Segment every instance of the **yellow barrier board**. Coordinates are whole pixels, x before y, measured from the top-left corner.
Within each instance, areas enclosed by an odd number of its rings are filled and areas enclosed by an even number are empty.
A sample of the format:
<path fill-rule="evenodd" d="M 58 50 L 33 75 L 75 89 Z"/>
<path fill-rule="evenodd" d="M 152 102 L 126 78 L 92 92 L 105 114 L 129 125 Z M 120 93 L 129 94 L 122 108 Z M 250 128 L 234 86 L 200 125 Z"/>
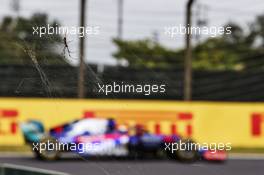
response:
<path fill-rule="evenodd" d="M 123 124 L 131 126 L 138 124 L 142 124 L 150 131 L 156 133 L 163 133 L 168 134 L 172 133 L 193 138 L 196 141 L 202 143 L 231 143 L 233 147 L 244 147 L 248 148 L 253 147 L 264 147 L 264 103 L 231 103 L 209 102 L 185 102 L 163 101 L 129 100 L 80 100 L 58 99 L 30 99 L 0 98 L 0 145 L 20 145 L 24 144 L 23 138 L 19 127 L 19 123 L 31 119 L 42 121 L 46 129 L 80 118 L 87 117 L 92 117 L 115 118 L 119 124 Z"/>

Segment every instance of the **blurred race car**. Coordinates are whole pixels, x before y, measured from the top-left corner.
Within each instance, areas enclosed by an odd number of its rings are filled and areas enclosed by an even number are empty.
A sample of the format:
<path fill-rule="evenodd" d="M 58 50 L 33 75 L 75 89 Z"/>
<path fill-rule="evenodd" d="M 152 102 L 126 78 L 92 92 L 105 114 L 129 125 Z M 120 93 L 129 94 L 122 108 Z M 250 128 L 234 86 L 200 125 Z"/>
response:
<path fill-rule="evenodd" d="M 46 133 L 43 124 L 38 121 L 29 121 L 21 124 L 21 127 L 26 143 L 30 144 L 37 158 L 44 160 L 57 160 L 62 152 L 75 152 L 83 156 L 89 157 L 90 156 L 119 156 L 138 158 L 143 158 L 147 156 L 153 156 L 155 157 L 164 156 L 186 162 L 191 162 L 200 159 L 215 161 L 223 161 L 227 159 L 227 155 L 225 151 L 215 151 L 200 149 L 193 149 L 193 146 L 183 149 L 176 149 L 176 146 L 183 143 L 192 145 L 194 142 L 188 139 L 184 139 L 177 135 L 151 134 L 145 130 L 143 126 L 139 125 L 129 129 L 124 126 L 117 127 L 115 120 L 111 119 L 91 118 L 77 120 L 51 129 Z M 130 134 L 129 130 L 133 130 L 133 134 Z"/>

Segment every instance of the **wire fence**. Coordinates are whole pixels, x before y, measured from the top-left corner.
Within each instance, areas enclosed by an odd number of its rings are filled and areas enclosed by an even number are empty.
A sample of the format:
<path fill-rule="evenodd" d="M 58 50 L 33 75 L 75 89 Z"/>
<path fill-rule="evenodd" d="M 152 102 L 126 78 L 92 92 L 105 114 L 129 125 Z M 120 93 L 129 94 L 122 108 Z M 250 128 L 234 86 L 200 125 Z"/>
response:
<path fill-rule="evenodd" d="M 136 99 L 164 99 L 183 100 L 183 69 L 138 69 L 110 66 L 105 66 L 103 70 L 95 65 L 90 65 L 91 71 L 86 70 L 85 82 L 86 98 L 101 98 Z M 43 97 L 66 98 L 75 98 L 77 95 L 77 81 L 78 71 L 76 67 L 66 66 L 42 66 L 42 71 L 45 72 L 48 84 L 42 80 L 34 66 L 0 66 L 0 81 L 2 82 L 0 88 L 0 96 L 5 97 Z M 240 71 L 193 71 L 193 91 L 192 96 L 193 100 L 222 101 L 264 101 L 264 70 L 259 69 Z M 110 84 L 114 82 L 134 85 L 150 84 L 165 85 L 166 93 L 152 93 L 149 95 L 145 95 L 141 93 L 118 93 L 107 95 L 99 92 L 98 84 Z M 50 92 L 46 92 L 48 88 Z M 91 74 L 93 71 L 95 75 Z M 95 79 L 97 77 L 100 81 Z"/>

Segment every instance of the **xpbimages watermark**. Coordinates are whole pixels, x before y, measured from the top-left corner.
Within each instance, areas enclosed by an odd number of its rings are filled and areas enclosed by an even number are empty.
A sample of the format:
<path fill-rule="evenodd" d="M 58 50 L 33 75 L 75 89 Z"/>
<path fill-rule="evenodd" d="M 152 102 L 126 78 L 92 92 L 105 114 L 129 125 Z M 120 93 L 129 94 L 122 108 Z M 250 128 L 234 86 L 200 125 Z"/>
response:
<path fill-rule="evenodd" d="M 37 151 L 40 153 L 47 151 L 71 151 L 75 152 L 82 153 L 89 151 L 96 150 L 100 147 L 100 144 L 98 143 L 67 143 L 55 142 L 48 140 L 47 142 L 43 143 L 33 143 L 32 146 L 33 151 Z"/>
<path fill-rule="evenodd" d="M 211 26 L 209 27 L 205 26 L 201 27 L 193 26 L 189 26 L 187 27 L 180 24 L 181 25 L 175 26 L 168 26 L 164 27 L 164 31 L 165 35 L 166 35 L 172 38 L 177 36 L 178 35 L 184 35 L 188 34 L 195 35 L 207 35 L 210 37 L 216 37 L 217 35 L 221 35 L 225 34 L 230 35 L 232 32 L 232 27 L 228 26 L 224 27 L 220 26 L 221 27 Z"/>
<path fill-rule="evenodd" d="M 104 93 L 102 94 L 108 95 L 112 93 L 139 93 L 143 94 L 147 96 L 152 94 L 153 93 L 165 93 L 166 91 L 166 85 L 162 84 L 161 85 L 153 84 L 152 85 L 148 84 L 140 85 L 142 84 L 125 84 L 124 82 L 118 83 L 114 82 L 111 84 L 102 84 L 98 83 L 99 93 Z"/>
<path fill-rule="evenodd" d="M 212 152 L 212 153 L 216 153 L 216 151 L 229 151 L 232 149 L 231 144 L 232 143 L 201 143 L 187 142 L 183 142 L 180 140 L 179 142 L 171 143 L 165 143 L 165 151 L 169 151 L 169 152 L 173 153 L 179 150 L 182 151 L 193 151 L 204 150 L 208 150 Z"/>
<path fill-rule="evenodd" d="M 56 24 L 55 26 L 51 26 L 49 23 L 47 26 L 36 26 L 32 27 L 33 31 L 33 35 L 37 35 L 40 37 L 41 37 L 47 34 L 50 35 L 56 34 L 57 35 L 68 35 L 68 34 L 72 35 L 76 35 L 80 37 L 84 37 L 86 35 L 96 35 L 100 34 L 100 27 L 98 26 L 90 26 L 82 27 L 70 26 L 72 27 L 59 26 Z"/>

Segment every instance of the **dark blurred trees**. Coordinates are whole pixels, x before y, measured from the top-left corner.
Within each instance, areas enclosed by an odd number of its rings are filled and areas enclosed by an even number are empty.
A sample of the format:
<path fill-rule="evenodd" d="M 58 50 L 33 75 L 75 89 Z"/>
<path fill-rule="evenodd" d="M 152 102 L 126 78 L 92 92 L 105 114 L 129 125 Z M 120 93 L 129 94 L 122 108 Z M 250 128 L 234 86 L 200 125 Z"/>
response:
<path fill-rule="evenodd" d="M 264 15 L 262 15 L 257 17 L 255 21 L 250 24 L 248 28 L 245 29 L 235 23 L 231 22 L 226 25 L 231 27 L 232 33 L 206 39 L 193 47 L 193 68 L 197 70 L 242 70 L 254 68 L 255 69 L 264 69 Z M 131 67 L 146 67 L 150 68 L 167 67 L 165 68 L 174 67 L 182 67 L 184 58 L 184 49 L 172 50 L 174 49 L 169 49 L 153 41 L 149 40 L 125 41 L 114 39 L 114 43 L 118 46 L 118 51 L 113 54 L 116 59 L 121 60 L 126 60 Z"/>
<path fill-rule="evenodd" d="M 47 14 L 35 14 L 29 18 L 25 18 L 19 17 L 20 18 L 5 17 L 2 22 L 0 26 L 0 64 L 31 64 L 32 61 L 26 50 L 30 49 L 37 59 L 38 63 L 50 65 L 51 64 L 68 64 L 64 59 L 62 53 L 58 48 L 59 45 L 63 43 L 61 36 L 54 34 L 47 34 L 40 37 L 36 34 L 33 35 L 33 27 L 50 25 L 55 27 L 57 23 L 56 21 L 49 22 Z"/>
<path fill-rule="evenodd" d="M 130 66 L 135 67 L 145 67 L 149 68 L 162 67 L 169 67 L 172 65 L 181 65 L 182 63 L 181 57 L 182 53 L 181 52 L 168 49 L 155 42 L 151 40 L 126 41 L 124 41 L 117 39 L 113 39 L 114 43 L 118 46 L 119 50 L 118 52 L 114 54 L 114 57 L 120 60 L 124 59 L 128 62 Z"/>

